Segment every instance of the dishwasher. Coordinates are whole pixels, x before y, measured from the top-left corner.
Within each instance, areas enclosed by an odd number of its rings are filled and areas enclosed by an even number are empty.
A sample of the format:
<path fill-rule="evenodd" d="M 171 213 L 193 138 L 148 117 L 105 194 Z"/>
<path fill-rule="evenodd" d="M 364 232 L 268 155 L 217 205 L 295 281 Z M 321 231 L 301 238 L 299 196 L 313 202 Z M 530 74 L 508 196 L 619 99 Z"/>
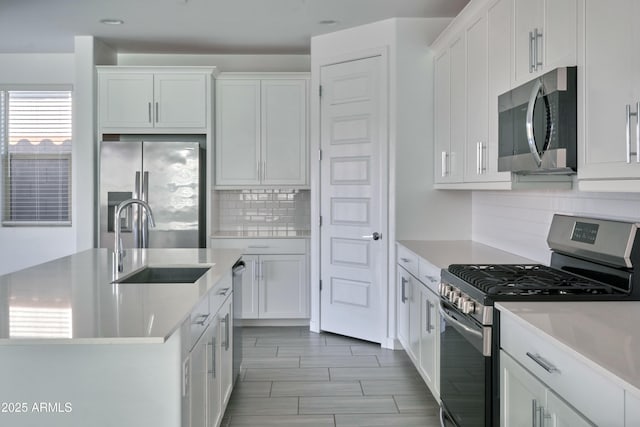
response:
<path fill-rule="evenodd" d="M 233 384 L 238 378 L 240 373 L 240 369 L 242 361 L 242 321 L 241 317 L 242 309 L 242 275 L 246 268 L 245 262 L 241 259 L 236 262 L 232 268 L 232 280 L 233 302 Z"/>

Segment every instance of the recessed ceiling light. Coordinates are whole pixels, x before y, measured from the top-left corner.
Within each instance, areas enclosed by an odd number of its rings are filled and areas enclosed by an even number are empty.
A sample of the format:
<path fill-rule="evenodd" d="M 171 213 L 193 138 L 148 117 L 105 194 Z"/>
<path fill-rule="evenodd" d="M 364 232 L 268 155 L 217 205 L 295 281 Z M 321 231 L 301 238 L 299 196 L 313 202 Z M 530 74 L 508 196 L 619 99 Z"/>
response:
<path fill-rule="evenodd" d="M 337 25 L 338 23 L 338 21 L 334 20 L 324 20 L 317 22 L 322 25 L 333 26 Z"/>
<path fill-rule="evenodd" d="M 124 21 L 120 19 L 113 19 L 110 18 L 106 19 L 102 19 L 101 18 L 100 23 L 107 25 L 120 25 L 124 23 Z"/>

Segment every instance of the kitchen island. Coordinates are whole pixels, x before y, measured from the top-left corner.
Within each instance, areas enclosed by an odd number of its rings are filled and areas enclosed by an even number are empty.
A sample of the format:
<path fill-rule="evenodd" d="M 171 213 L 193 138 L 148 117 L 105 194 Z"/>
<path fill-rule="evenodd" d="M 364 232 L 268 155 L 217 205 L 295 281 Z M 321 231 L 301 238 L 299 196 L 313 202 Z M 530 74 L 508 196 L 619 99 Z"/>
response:
<path fill-rule="evenodd" d="M 0 424 L 14 427 L 40 425 L 53 426 L 177 426 L 195 425 L 217 411 L 219 418 L 232 387 L 219 384 L 222 378 L 232 384 L 230 358 L 221 353 L 232 348 L 230 330 L 231 268 L 242 254 L 237 250 L 183 249 L 129 249 L 124 259 L 124 270 L 116 277 L 123 278 L 146 266 L 197 266 L 209 269 L 193 283 L 114 283 L 112 252 L 106 249 L 92 249 L 0 277 Z M 210 419 L 211 425 L 219 424 L 219 419 Z"/>

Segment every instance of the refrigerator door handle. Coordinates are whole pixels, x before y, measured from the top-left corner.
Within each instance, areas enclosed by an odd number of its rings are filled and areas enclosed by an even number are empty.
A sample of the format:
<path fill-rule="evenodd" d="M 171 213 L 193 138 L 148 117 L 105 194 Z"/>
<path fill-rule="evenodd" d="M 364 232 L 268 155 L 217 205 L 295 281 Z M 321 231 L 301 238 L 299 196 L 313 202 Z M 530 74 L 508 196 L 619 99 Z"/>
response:
<path fill-rule="evenodd" d="M 145 248 L 149 248 L 148 235 L 148 223 L 147 216 L 140 214 L 142 222 L 141 233 L 142 234 L 141 245 L 140 247 Z M 141 190 L 141 198 L 144 202 L 148 203 L 148 195 L 149 175 L 149 171 L 144 171 Z"/>
<path fill-rule="evenodd" d="M 135 206 L 129 206 L 128 208 L 133 216 L 132 225 L 133 223 L 133 241 L 134 247 L 141 247 L 141 237 L 140 233 L 142 225 L 142 215 L 139 214 L 139 208 L 136 204 Z M 138 199 L 140 198 L 141 180 L 141 172 L 136 170 L 135 175 L 135 182 L 133 194 L 133 198 Z"/>

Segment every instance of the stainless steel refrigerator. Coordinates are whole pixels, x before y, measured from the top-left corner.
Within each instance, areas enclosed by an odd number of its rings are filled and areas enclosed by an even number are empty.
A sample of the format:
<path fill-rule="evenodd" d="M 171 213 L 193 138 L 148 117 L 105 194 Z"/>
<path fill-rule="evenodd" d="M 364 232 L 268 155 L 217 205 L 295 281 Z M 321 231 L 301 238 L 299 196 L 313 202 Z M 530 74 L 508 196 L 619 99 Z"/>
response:
<path fill-rule="evenodd" d="M 113 248 L 114 242 L 115 208 L 121 202 L 130 198 L 138 198 L 147 202 L 152 209 L 156 226 L 152 228 L 148 227 L 146 216 L 139 205 L 133 205 L 123 211 L 120 218 L 123 244 L 123 248 L 184 248 L 205 247 L 205 160 L 204 151 L 197 142 L 154 141 L 102 141 L 100 147 L 100 177 L 99 186 L 100 208 L 99 216 L 100 228 L 100 247 Z"/>

